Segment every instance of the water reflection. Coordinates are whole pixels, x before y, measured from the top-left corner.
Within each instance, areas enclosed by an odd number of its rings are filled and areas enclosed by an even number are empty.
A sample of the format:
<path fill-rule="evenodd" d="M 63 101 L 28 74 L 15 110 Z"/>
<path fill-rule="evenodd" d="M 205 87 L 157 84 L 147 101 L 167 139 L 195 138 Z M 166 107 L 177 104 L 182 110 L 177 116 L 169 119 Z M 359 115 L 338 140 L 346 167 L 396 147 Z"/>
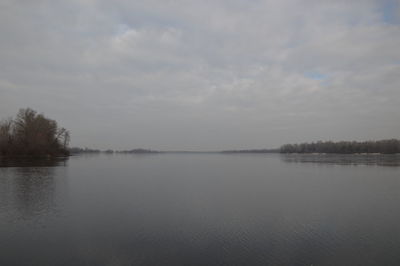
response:
<path fill-rule="evenodd" d="M 4 159 L 0 160 L 0 214 L 8 213 L 7 217 L 15 219 L 26 219 L 51 213 L 57 211 L 57 207 L 59 203 L 60 196 L 65 195 L 65 180 L 62 174 L 66 167 L 59 167 L 67 165 L 67 158 L 59 158 L 55 159 L 36 160 L 28 159 L 17 159 L 19 160 Z M 12 213 L 15 215 L 10 215 Z"/>
<path fill-rule="evenodd" d="M 277 154 L 238 155 L 210 154 L 164 154 L 157 156 L 139 156 L 117 155 L 74 156 L 63 164 L 69 167 L 35 164 L 0 168 L 0 265 L 397 265 L 400 260 L 398 249 L 400 245 L 399 211 L 400 191 L 399 167 L 326 167 L 326 163 L 346 163 L 347 157 L 351 164 L 361 163 L 352 155 L 336 156 L 297 155 L 285 156 Z M 389 163 L 399 157 L 385 157 Z M 304 162 L 316 163 L 312 167 Z"/>
<path fill-rule="evenodd" d="M 368 165 L 391 166 L 400 166 L 400 154 L 389 155 L 379 154 L 321 154 L 281 154 L 281 160 L 287 163 L 306 163 L 327 164 L 350 165 Z"/>
<path fill-rule="evenodd" d="M 26 157 L 16 158 L 5 158 L 0 157 L 0 168 L 9 167 L 16 167 L 20 168 L 21 167 L 46 167 L 67 166 L 68 158 L 69 157 L 41 158 L 30 158 Z"/>

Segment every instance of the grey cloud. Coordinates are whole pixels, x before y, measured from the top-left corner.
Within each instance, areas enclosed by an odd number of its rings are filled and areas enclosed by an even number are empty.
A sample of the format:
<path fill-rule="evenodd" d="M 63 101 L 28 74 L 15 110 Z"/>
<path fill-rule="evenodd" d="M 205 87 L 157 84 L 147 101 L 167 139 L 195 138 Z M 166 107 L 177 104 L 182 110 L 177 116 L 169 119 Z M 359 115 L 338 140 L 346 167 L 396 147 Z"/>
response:
<path fill-rule="evenodd" d="M 357 139 L 397 137 L 400 130 L 398 111 L 400 102 L 399 70 L 400 25 L 394 11 L 389 22 L 384 12 L 386 1 L 200 1 L 44 1 L 3 1 L 0 10 L 0 112 L 4 117 L 14 114 L 18 108 L 29 106 L 50 115 L 72 131 L 72 145 L 120 149 L 140 146 L 158 149 L 200 149 L 204 150 L 255 147 L 275 147 L 287 142 L 327 139 Z M 323 78 L 315 79 L 306 73 L 320 73 Z M 393 10 L 400 10 L 398 4 Z"/>

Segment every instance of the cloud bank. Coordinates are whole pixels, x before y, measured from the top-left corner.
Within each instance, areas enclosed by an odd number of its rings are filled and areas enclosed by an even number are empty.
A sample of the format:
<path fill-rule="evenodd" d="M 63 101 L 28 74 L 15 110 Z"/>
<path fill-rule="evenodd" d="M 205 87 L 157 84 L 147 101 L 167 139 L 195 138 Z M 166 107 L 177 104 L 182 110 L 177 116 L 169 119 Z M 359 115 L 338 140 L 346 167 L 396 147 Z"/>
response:
<path fill-rule="evenodd" d="M 209 150 L 264 147 L 275 147 L 288 142 L 322 140 L 358 140 L 400 137 L 400 2 L 395 0 L 379 1 L 295 1 L 226 0 L 202 1 L 97 1 L 93 0 L 51 1 L 2 1 L 0 4 L 0 113 L 2 118 L 13 115 L 19 108 L 29 106 L 55 119 L 72 133 L 72 145 L 121 149 L 140 147 L 169 150 Z"/>

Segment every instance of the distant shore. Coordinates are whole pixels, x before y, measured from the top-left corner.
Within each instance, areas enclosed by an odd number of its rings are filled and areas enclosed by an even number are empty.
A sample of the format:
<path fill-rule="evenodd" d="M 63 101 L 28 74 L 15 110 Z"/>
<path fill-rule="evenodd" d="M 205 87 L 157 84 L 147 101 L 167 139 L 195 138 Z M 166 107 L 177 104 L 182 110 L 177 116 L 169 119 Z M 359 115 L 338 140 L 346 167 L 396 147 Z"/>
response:
<path fill-rule="evenodd" d="M 69 151 L 71 154 L 92 153 L 104 153 L 111 154 L 115 153 L 126 154 L 148 154 L 171 153 L 212 153 L 235 154 L 261 154 L 270 153 L 293 154 L 313 154 L 317 155 L 330 154 L 344 154 L 367 155 L 390 154 L 400 154 L 400 140 L 394 139 L 387 139 L 389 140 L 367 141 L 362 142 L 352 141 L 341 141 L 337 142 L 327 141 L 321 141 L 309 143 L 293 144 L 285 144 L 279 148 L 241 149 L 209 151 L 187 151 L 183 150 L 167 151 L 154 150 L 142 148 L 138 148 L 127 150 L 104 150 L 85 148 L 70 148 Z"/>
<path fill-rule="evenodd" d="M 213 151 L 160 151 L 136 149 L 135 150 L 125 151 L 112 151 L 112 152 L 105 150 L 104 151 L 100 150 L 87 150 L 89 151 L 84 150 L 77 152 L 71 152 L 71 155 L 88 154 L 282 154 L 305 155 L 391 155 L 391 154 L 395 155 L 400 153 L 340 153 L 330 153 L 322 152 L 318 153 L 314 152 L 297 152 L 285 153 L 275 149 L 276 150 L 235 150 Z"/>

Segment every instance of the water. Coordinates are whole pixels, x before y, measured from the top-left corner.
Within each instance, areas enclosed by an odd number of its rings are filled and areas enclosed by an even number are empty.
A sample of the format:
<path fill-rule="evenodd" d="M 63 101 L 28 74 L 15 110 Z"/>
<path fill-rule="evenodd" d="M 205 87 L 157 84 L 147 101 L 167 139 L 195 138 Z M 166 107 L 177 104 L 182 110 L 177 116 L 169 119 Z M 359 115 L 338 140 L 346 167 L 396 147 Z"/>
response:
<path fill-rule="evenodd" d="M 120 155 L 104 155 L 75 156 L 65 160 L 51 160 L 27 162 L 1 161 L 0 176 L 0 265 L 400 265 L 400 156 L 335 156 L 260 154 L 176 154 Z"/>

